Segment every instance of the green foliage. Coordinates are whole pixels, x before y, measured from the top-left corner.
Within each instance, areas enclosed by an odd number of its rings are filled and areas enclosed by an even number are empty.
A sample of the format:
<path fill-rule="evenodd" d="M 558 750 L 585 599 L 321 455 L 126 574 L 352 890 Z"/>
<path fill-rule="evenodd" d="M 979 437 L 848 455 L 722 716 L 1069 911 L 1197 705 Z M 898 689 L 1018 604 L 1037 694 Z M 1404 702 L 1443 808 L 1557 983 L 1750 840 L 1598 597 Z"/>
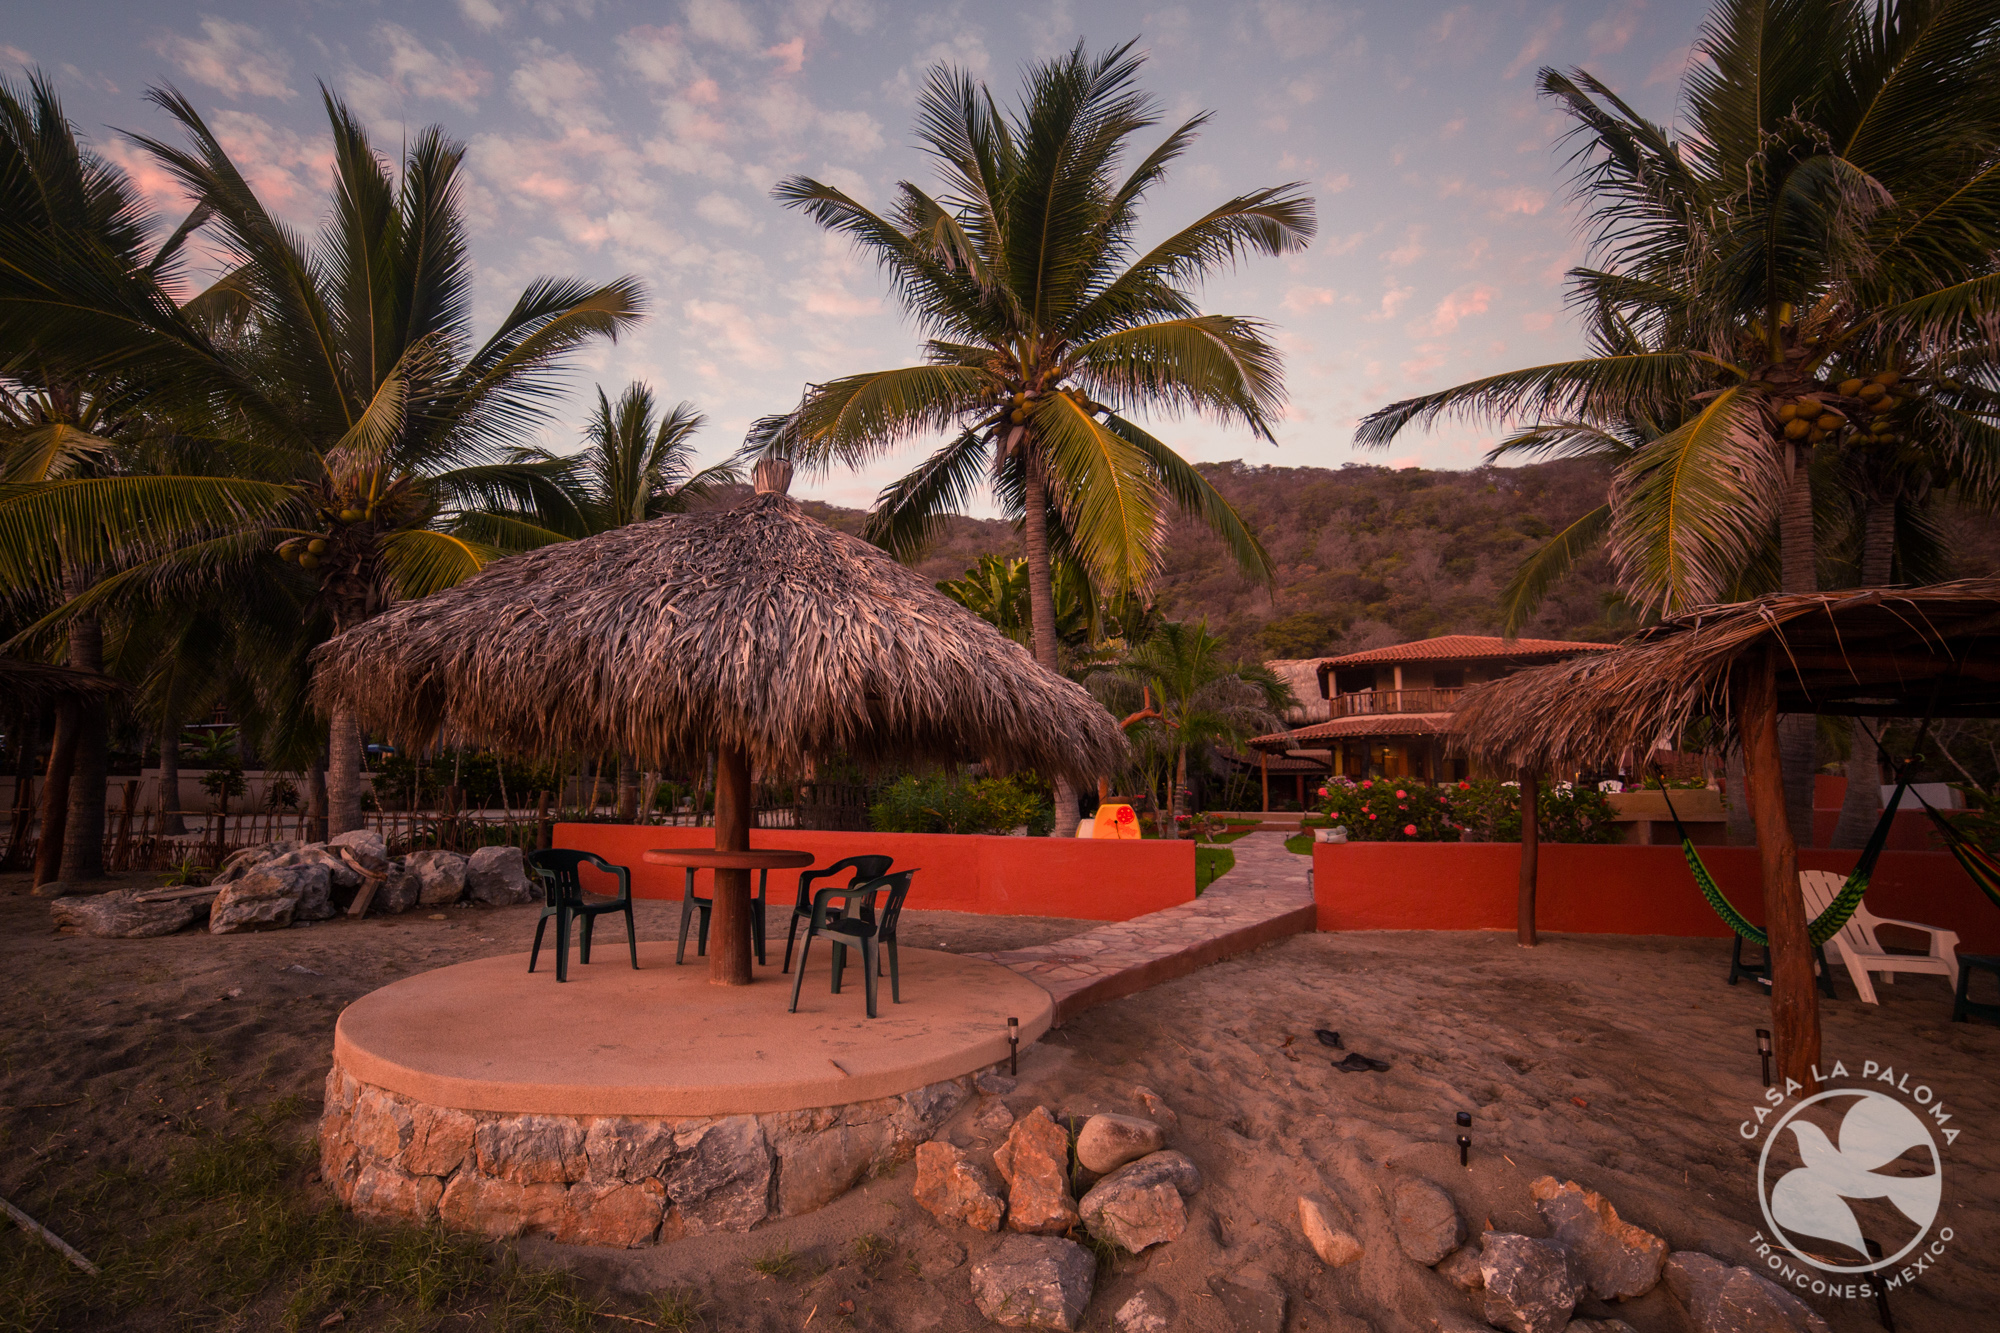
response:
<path fill-rule="evenodd" d="M 1468 837 L 1491 842 L 1519 841 L 1521 833 L 1519 785 L 1484 779 L 1434 785 L 1406 779 L 1365 779 L 1358 782 L 1338 777 L 1322 789 L 1319 809 L 1333 824 L 1346 827 L 1350 841 L 1460 841 Z M 1614 811 L 1606 797 L 1593 786 L 1543 786 L 1538 797 L 1538 838 L 1544 842 L 1609 844 L 1620 839 Z"/>
<path fill-rule="evenodd" d="M 878 832 L 1004 834 L 1026 823 L 1033 833 L 1038 823 L 1045 832 L 1052 818 L 1046 790 L 1027 775 L 966 780 L 953 773 L 904 774 L 884 787 L 869 812 L 871 827 Z"/>
<path fill-rule="evenodd" d="M 1196 848 L 1196 896 L 1200 895 L 1207 887 L 1235 867 L 1235 852 L 1226 847 L 1203 845 Z"/>
<path fill-rule="evenodd" d="M 453 784 L 455 771 L 458 785 L 465 790 L 468 809 L 498 809 L 502 802 L 503 777 L 506 797 L 516 810 L 531 806 L 538 791 L 558 789 L 561 770 L 558 762 L 505 759 L 485 751 L 463 753 L 462 758 L 449 750 L 424 760 L 401 750 L 382 757 L 374 777 L 374 792 L 383 809 L 397 809 L 420 808 L 435 800 L 442 788 Z"/>
<path fill-rule="evenodd" d="M 1346 624 L 1321 611 L 1304 611 L 1270 621 L 1257 632 L 1258 645 L 1267 659 L 1288 660 L 1330 655 Z"/>

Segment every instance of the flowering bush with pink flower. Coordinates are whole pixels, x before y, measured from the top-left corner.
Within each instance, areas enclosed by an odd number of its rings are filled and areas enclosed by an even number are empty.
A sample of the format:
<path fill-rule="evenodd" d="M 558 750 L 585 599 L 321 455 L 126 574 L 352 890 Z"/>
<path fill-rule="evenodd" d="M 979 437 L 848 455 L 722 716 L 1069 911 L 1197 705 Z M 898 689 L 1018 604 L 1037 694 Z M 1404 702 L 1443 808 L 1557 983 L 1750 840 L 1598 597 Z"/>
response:
<path fill-rule="evenodd" d="M 1345 826 L 1352 841 L 1517 841 L 1520 835 L 1519 787 L 1489 779 L 1428 784 L 1409 779 L 1352 780 L 1334 777 L 1321 791 L 1320 809 L 1325 823 Z M 1566 789 L 1543 786 L 1539 802 L 1541 839 L 1552 842 L 1601 843 L 1617 841 L 1618 833 L 1610 803 L 1593 787 Z"/>

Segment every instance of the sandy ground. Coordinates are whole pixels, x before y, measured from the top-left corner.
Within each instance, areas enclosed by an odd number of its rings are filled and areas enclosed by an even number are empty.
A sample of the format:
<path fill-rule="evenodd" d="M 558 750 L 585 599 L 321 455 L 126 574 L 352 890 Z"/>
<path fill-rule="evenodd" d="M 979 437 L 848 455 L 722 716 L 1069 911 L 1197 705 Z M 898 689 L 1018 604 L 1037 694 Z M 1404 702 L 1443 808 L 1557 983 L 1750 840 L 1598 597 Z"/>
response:
<path fill-rule="evenodd" d="M 1736 1132 L 1762 1091 L 1752 1031 L 1769 1020 L 1758 989 L 1722 985 L 1728 951 L 1720 942 L 1558 936 L 1527 952 L 1502 935 L 1303 936 L 1087 1013 L 1027 1055 L 1010 1110 L 1137 1111 L 1135 1085 L 1161 1093 L 1181 1117 L 1171 1140 L 1206 1176 L 1181 1240 L 1105 1266 L 1085 1327 L 1109 1330 L 1112 1311 L 1143 1283 L 1170 1295 L 1186 1330 L 1229 1328 L 1207 1284 L 1215 1274 L 1261 1267 L 1289 1292 L 1292 1330 L 1478 1328 L 1469 1298 L 1397 1252 L 1384 1197 L 1406 1173 L 1443 1183 L 1473 1226 L 1546 1234 L 1529 1201 L 1529 1182 L 1548 1173 L 1600 1190 L 1630 1219 L 1683 1247 L 1741 1261 L 1762 1223 L 1754 1190 L 1755 1152 Z M 249 936 L 100 941 L 49 933 L 45 904 L 0 881 L 0 1194 L 31 1201 L 64 1176 L 110 1159 L 147 1169 L 201 1127 L 291 1093 L 316 1108 L 336 1014 L 353 997 L 413 971 L 521 948 L 533 930 L 535 909 L 459 909 Z M 970 1301 L 968 1271 L 995 1239 L 937 1223 L 911 1202 L 908 1166 L 813 1214 L 737 1235 L 622 1253 L 522 1242 L 528 1262 L 564 1266 L 629 1309 L 666 1286 L 692 1287 L 711 1330 L 987 1328 Z M 2000 1027 L 1952 1024 L 1943 981 L 1907 977 L 1864 1007 L 1840 975 L 1842 1000 L 1824 1005 L 1827 1059 L 1889 1063 L 1935 1089 L 1964 1133 L 1944 1151 L 1943 1219 L 1956 1238 L 1927 1274 L 1892 1299 L 1901 1329 L 1987 1330 L 2000 1292 L 2000 1088 L 1993 1079 Z M 1088 929 L 1088 923 L 909 912 L 908 941 L 962 952 L 1017 947 Z M 1345 1209 L 1368 1252 L 1358 1265 L 1326 1271 L 1297 1234 L 1296 1198 L 1324 1194 Z M 1341 1074 L 1312 1039 L 1317 1026 L 1394 1065 L 1387 1074 Z M 1687 1327 L 1664 1290 L 1615 1310 L 1643 1333 Z M 1872 1302 L 1814 1302 L 1838 1331 L 1877 1328 Z M 976 1099 L 945 1132 L 966 1145 L 995 1141 L 973 1127 L 991 1108 Z M 671 938 L 672 905 L 643 904 L 641 937 Z M 1455 1111 L 1474 1114 L 1472 1167 L 1457 1166 Z"/>

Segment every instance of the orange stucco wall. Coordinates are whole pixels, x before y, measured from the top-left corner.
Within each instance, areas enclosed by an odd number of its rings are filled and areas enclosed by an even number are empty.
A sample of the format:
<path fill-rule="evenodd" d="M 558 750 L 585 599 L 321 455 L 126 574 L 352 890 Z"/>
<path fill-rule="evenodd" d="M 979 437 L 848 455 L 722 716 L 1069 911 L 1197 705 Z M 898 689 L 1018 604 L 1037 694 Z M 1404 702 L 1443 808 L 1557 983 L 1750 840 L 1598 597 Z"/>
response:
<path fill-rule="evenodd" d="M 911 908 L 1118 922 L 1194 899 L 1195 845 L 1188 841 L 1108 841 L 994 836 L 752 830 L 751 846 L 812 851 L 818 868 L 848 856 L 872 853 L 893 856 L 896 869 L 919 867 L 906 904 Z M 559 823 L 553 832 L 556 846 L 590 851 L 631 870 L 635 897 L 680 899 L 684 882 L 683 870 L 644 863 L 642 853 L 649 848 L 712 846 L 712 829 Z M 798 872 L 773 872 L 768 892 L 772 904 L 794 900 Z M 697 872 L 697 893 L 712 893 L 709 872 Z"/>
<path fill-rule="evenodd" d="M 1351 843 L 1315 846 L 1314 875 L 1319 930 L 1514 930 L 1520 849 L 1515 844 Z M 1536 924 L 1549 932 L 1725 937 L 1730 933 L 1701 897 L 1678 847 L 1543 845 L 1540 849 Z M 1947 852 L 1887 852 L 1878 861 L 1866 901 L 1875 915 L 1917 921 L 1958 932 L 1962 952 L 2000 952 L 2000 916 Z M 1761 877 L 1755 848 L 1703 847 L 1703 861 L 1733 904 L 1754 922 L 1762 923 Z M 1804 850 L 1800 867 L 1846 873 L 1859 855 L 1853 850 Z"/>

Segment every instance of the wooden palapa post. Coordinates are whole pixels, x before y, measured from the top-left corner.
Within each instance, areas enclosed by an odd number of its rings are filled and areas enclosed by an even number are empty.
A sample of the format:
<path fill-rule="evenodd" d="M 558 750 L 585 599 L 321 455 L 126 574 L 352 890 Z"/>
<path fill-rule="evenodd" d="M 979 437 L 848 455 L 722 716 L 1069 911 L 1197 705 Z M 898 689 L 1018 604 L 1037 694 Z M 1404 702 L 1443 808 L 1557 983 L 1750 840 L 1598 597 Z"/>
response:
<path fill-rule="evenodd" d="M 749 985 L 752 980 L 750 870 L 718 869 L 713 872 L 714 929 L 710 957 L 710 984 L 730 986 Z M 715 800 L 714 846 L 717 851 L 748 851 L 752 798 L 749 754 L 744 749 L 726 743 L 718 746 Z"/>
<path fill-rule="evenodd" d="M 1786 808 L 1779 738 L 1774 654 L 1768 643 L 1745 653 L 1735 674 L 1734 693 L 1749 804 L 1757 832 L 1771 973 L 1772 1032 L 1780 1076 L 1800 1084 L 1808 1096 L 1819 1091 L 1813 1073 L 1820 1055 L 1821 1037 L 1812 951 L 1798 873 L 1797 849 Z"/>
<path fill-rule="evenodd" d="M 1260 769 L 1262 780 L 1262 810 L 1267 814 L 1270 810 L 1270 793 L 1269 786 L 1268 753 L 1260 751 L 1259 756 Z"/>
<path fill-rule="evenodd" d="M 1517 917 L 1517 943 L 1525 948 L 1538 945 L 1536 922 L 1536 896 L 1538 873 L 1539 824 L 1538 814 L 1539 772 L 1525 767 L 1519 771 L 1519 791 L 1521 822 L 1521 844 Z"/>

